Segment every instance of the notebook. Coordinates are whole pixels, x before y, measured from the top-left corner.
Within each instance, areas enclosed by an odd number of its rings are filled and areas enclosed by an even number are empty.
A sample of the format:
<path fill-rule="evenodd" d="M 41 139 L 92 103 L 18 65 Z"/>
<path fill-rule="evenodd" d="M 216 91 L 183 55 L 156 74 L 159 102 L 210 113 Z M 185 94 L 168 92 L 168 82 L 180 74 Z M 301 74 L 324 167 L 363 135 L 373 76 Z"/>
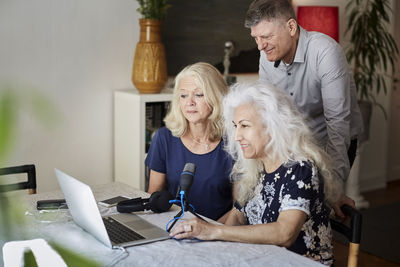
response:
<path fill-rule="evenodd" d="M 111 215 L 102 217 L 99 210 L 91 188 L 87 185 L 59 170 L 55 169 L 57 178 L 72 217 L 75 223 L 86 231 L 93 235 L 97 239 L 109 248 L 125 247 L 168 239 L 169 235 L 166 231 L 150 223 L 134 214 L 128 214 L 124 213 Z"/>

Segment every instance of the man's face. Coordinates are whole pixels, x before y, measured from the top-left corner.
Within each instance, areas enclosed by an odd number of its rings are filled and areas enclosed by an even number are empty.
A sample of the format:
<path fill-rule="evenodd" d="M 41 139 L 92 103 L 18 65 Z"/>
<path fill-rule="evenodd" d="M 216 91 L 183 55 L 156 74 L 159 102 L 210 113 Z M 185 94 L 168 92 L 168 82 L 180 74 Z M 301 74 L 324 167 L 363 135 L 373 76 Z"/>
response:
<path fill-rule="evenodd" d="M 282 20 L 273 20 L 269 21 L 265 20 L 261 20 L 257 25 L 251 27 L 251 35 L 255 40 L 260 51 L 264 51 L 268 60 L 268 61 L 272 61 L 283 60 L 287 63 L 289 63 L 293 60 L 296 49 L 297 44 L 297 40 L 293 38 L 294 34 L 291 26 L 289 22 L 294 22 L 290 20 L 287 23 Z"/>

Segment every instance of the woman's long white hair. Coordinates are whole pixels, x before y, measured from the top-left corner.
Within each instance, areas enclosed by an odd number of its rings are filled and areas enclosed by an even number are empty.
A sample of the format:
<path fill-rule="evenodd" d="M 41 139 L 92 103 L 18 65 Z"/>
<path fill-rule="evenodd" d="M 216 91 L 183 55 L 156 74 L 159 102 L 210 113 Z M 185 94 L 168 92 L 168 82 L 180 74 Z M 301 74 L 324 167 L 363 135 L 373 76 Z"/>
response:
<path fill-rule="evenodd" d="M 298 161 L 304 161 L 309 160 L 315 164 L 323 178 L 324 184 L 325 197 L 329 204 L 333 204 L 337 199 L 340 193 L 341 183 L 332 177 L 330 164 L 331 160 L 327 153 L 317 145 L 307 125 L 305 124 L 303 116 L 299 113 L 290 100 L 284 93 L 277 89 L 273 85 L 257 83 L 252 84 L 246 83 L 237 83 L 231 87 L 228 94 L 224 97 L 223 106 L 224 125 L 227 137 L 226 148 L 236 162 L 231 174 L 232 179 L 236 180 L 238 189 L 236 196 L 239 203 L 243 206 L 253 195 L 254 189 L 260 178 L 260 174 L 263 170 L 263 164 L 260 159 L 248 159 L 244 158 L 240 145 L 235 140 L 235 129 L 232 121 L 234 115 L 235 109 L 243 104 L 249 103 L 256 108 L 265 130 L 265 137 L 269 136 L 270 139 L 265 148 L 268 161 L 274 162 L 278 160 L 288 165 Z"/>

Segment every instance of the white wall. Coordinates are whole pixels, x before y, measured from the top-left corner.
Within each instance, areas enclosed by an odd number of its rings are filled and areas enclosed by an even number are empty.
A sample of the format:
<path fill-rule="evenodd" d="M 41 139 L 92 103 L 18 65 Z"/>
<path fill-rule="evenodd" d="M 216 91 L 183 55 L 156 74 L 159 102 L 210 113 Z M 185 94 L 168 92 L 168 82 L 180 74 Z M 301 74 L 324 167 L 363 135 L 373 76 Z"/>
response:
<path fill-rule="evenodd" d="M 139 36 L 137 0 L 120 0 L 116 1 L 104 0 L 1 0 L 0 8 L 0 82 L 6 80 L 34 86 L 41 92 L 49 97 L 58 108 L 62 116 L 59 124 L 51 129 L 41 128 L 34 122 L 29 114 L 22 117 L 16 146 L 7 164 L 12 165 L 30 163 L 36 163 L 39 192 L 52 190 L 58 188 L 54 175 L 53 168 L 64 170 L 89 184 L 99 184 L 112 181 L 113 165 L 113 120 L 112 91 L 116 89 L 132 87 L 130 79 L 134 52 Z M 376 109 L 372 119 L 371 142 L 367 144 L 361 157 L 361 189 L 370 189 L 382 186 L 386 178 L 387 123 Z M 338 1 L 294 0 L 294 5 L 335 5 L 340 7 L 340 44 L 347 45 L 343 35 L 346 25 L 344 13 L 347 1 L 343 0 Z M 387 108 L 389 97 L 383 97 L 384 104 Z"/>
<path fill-rule="evenodd" d="M 45 95 L 55 104 L 62 115 L 57 127 L 47 128 L 40 127 L 28 113 L 21 117 L 16 146 L 7 163 L 9 165 L 36 163 L 39 192 L 52 190 L 58 188 L 53 169 L 58 167 L 90 184 L 98 184 L 112 181 L 113 165 L 113 131 L 112 124 L 113 118 L 112 93 L 114 89 L 133 87 L 130 80 L 134 52 L 139 34 L 137 7 L 137 0 L 120 0 L 116 1 L 104 0 L 1 0 L 0 5 L 0 82 L 7 81 L 28 87 L 32 86 Z"/>

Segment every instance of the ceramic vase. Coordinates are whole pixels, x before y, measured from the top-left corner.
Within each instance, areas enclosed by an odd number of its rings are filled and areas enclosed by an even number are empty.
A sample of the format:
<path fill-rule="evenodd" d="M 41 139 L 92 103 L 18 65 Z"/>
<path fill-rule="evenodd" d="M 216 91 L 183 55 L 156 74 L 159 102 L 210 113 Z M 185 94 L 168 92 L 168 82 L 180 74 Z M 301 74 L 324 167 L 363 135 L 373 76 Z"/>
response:
<path fill-rule="evenodd" d="M 167 79 L 167 72 L 165 48 L 161 40 L 162 23 L 160 20 L 150 19 L 139 19 L 140 27 L 140 39 L 136 46 L 132 75 L 132 81 L 134 85 L 139 92 L 144 94 L 159 93 L 165 86 Z"/>

